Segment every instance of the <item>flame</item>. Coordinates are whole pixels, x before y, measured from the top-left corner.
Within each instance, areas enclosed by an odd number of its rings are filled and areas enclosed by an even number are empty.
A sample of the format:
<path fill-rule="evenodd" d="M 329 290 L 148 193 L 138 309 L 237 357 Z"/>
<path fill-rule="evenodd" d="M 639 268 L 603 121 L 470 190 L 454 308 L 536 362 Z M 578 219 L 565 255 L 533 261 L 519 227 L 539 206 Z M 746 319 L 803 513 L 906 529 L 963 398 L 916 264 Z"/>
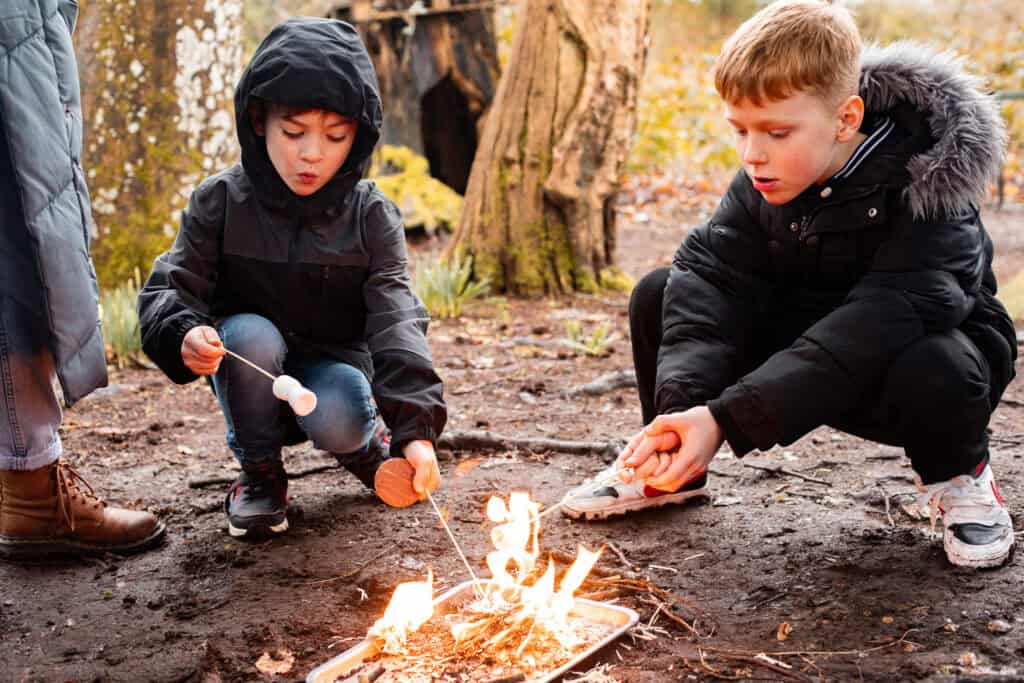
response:
<path fill-rule="evenodd" d="M 428 578 L 424 581 L 403 582 L 397 586 L 383 616 L 375 622 L 368 632 L 368 637 L 384 641 L 384 651 L 393 652 L 402 649 L 408 634 L 415 631 L 433 616 L 433 580 L 432 571 L 428 571 Z"/>
<path fill-rule="evenodd" d="M 520 638 L 513 657 L 529 659 L 533 654 L 523 655 L 529 644 L 539 639 L 552 640 L 563 648 L 576 648 L 583 639 L 570 625 L 568 617 L 575 603 L 574 595 L 591 571 L 601 554 L 578 546 L 577 556 L 556 587 L 556 566 L 550 558 L 542 575 L 530 584 L 539 559 L 540 504 L 531 500 L 527 493 L 513 492 L 507 501 L 497 497 L 488 499 L 486 510 L 489 519 L 497 523 L 490 535 L 495 549 L 485 557 L 492 576 L 488 590 L 478 594 L 477 600 L 464 606 L 463 613 L 469 620 L 451 623 L 451 632 L 457 647 L 469 643 L 497 652 L 499 647 Z M 383 617 L 371 627 L 367 636 L 383 640 L 385 653 L 403 652 L 408 634 L 416 630 L 433 616 L 432 572 L 425 582 L 406 582 L 397 587 Z"/>

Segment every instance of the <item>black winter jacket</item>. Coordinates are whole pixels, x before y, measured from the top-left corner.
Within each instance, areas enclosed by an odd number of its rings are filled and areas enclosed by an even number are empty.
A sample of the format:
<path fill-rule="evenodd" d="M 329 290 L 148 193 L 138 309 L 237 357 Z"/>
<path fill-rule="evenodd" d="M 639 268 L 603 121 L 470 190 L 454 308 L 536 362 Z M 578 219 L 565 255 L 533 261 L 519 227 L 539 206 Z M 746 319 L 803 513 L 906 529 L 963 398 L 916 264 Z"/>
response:
<path fill-rule="evenodd" d="M 437 440 L 447 420 L 441 381 L 435 372 L 425 337 L 429 315 L 409 285 L 404 227 L 398 208 L 369 181 L 359 180 L 379 135 L 382 113 L 373 65 L 353 27 L 340 21 L 304 18 L 290 20 L 275 28 L 261 44 L 242 77 L 235 94 L 236 120 L 243 162 L 204 181 L 192 194 L 173 247 L 156 261 L 138 302 L 144 350 L 174 382 L 185 383 L 197 378 L 182 362 L 180 349 L 185 333 L 196 325 L 213 325 L 226 316 L 246 312 L 265 316 L 281 330 L 291 351 L 322 353 L 359 368 L 371 381 L 376 403 L 392 433 L 392 449 L 397 455 L 404 444 L 415 439 Z M 346 162 L 329 184 L 307 198 L 292 194 L 273 167 L 263 139 L 255 134 L 246 112 L 256 97 L 271 102 L 332 110 L 359 121 L 356 139 Z"/>
<path fill-rule="evenodd" d="M 881 382 L 894 359 L 922 336 L 962 329 L 984 352 L 1000 390 L 1012 377 L 1017 344 L 1012 323 L 996 297 L 991 244 L 979 217 L 978 206 L 998 165 L 1005 138 L 997 109 L 953 60 L 907 42 L 865 52 L 860 90 L 870 119 L 885 115 L 896 123 L 896 131 L 845 180 L 812 187 L 784 206 L 768 205 L 741 170 L 710 220 L 692 231 L 676 254 L 666 289 L 655 399 L 659 414 L 707 404 L 737 455 L 794 441 L 820 425 L 841 423 Z"/>

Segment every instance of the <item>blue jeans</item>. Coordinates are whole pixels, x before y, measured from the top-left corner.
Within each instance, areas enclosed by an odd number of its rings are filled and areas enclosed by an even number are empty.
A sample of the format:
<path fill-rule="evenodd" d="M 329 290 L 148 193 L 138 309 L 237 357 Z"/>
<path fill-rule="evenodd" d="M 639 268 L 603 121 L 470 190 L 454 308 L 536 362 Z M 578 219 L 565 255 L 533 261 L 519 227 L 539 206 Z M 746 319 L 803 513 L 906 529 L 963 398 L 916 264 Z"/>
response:
<path fill-rule="evenodd" d="M 213 377 L 213 383 L 226 420 L 228 446 L 243 466 L 279 461 L 282 446 L 286 443 L 291 426 L 297 425 L 316 448 L 338 454 L 355 454 L 365 451 L 374 432 L 376 416 L 370 384 L 360 370 L 328 356 L 290 353 L 282 334 L 268 319 L 255 314 L 240 314 L 224 318 L 218 325 L 218 332 L 226 347 L 275 375 L 289 374 L 317 395 L 317 408 L 305 417 L 296 416 L 288 404 L 273 396 L 271 380 L 233 357 L 225 356 L 218 371 Z"/>
<path fill-rule="evenodd" d="M 53 357 L 48 348 L 49 331 L 46 322 L 39 314 L 0 292 L 0 384 L 2 391 L 0 398 L 0 470 L 33 470 L 49 465 L 58 460 L 63 452 L 58 431 L 62 417 L 60 404 L 54 386 L 56 377 Z"/>

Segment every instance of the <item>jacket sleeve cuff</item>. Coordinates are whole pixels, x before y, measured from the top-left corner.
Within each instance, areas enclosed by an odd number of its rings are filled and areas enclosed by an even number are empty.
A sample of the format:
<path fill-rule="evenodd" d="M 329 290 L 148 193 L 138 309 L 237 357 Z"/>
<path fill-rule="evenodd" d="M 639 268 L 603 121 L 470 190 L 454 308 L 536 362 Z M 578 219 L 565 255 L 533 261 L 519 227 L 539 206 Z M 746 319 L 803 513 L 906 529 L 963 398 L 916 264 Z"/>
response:
<path fill-rule="evenodd" d="M 404 431 L 400 434 L 393 434 L 390 446 L 390 455 L 392 458 L 397 457 L 404 457 L 403 449 L 409 443 L 413 441 L 422 440 L 428 441 L 436 445 L 437 435 L 435 431 L 428 426 L 423 426 L 411 431 Z"/>
<path fill-rule="evenodd" d="M 708 402 L 707 407 L 717 422 L 734 454 L 738 457 L 742 457 L 755 448 L 753 443 L 742 431 L 730 413 L 724 401 L 720 398 Z"/>

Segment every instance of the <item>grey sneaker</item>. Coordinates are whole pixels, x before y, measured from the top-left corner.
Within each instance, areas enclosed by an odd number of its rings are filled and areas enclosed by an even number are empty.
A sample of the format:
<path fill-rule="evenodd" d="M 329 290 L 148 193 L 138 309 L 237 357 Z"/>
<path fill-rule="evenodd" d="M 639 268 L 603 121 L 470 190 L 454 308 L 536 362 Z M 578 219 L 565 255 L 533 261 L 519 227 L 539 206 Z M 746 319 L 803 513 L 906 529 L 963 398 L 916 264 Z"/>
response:
<path fill-rule="evenodd" d="M 1005 563 L 1010 557 L 1014 543 L 1012 521 L 999 492 L 990 466 L 986 465 L 980 472 L 958 476 L 946 481 L 928 485 L 918 484 L 922 494 L 917 503 L 920 509 L 929 508 L 933 531 L 937 517 L 942 516 L 944 548 L 948 559 L 952 565 L 977 568 L 996 567 Z"/>
<path fill-rule="evenodd" d="M 567 493 L 567 502 L 562 505 L 562 512 L 571 518 L 593 520 L 645 509 L 659 507 L 670 504 L 680 504 L 697 497 L 707 497 L 707 473 L 705 472 L 687 482 L 676 492 L 667 492 L 648 486 L 641 480 L 625 483 L 615 477 L 615 466 L 613 465 Z"/>

